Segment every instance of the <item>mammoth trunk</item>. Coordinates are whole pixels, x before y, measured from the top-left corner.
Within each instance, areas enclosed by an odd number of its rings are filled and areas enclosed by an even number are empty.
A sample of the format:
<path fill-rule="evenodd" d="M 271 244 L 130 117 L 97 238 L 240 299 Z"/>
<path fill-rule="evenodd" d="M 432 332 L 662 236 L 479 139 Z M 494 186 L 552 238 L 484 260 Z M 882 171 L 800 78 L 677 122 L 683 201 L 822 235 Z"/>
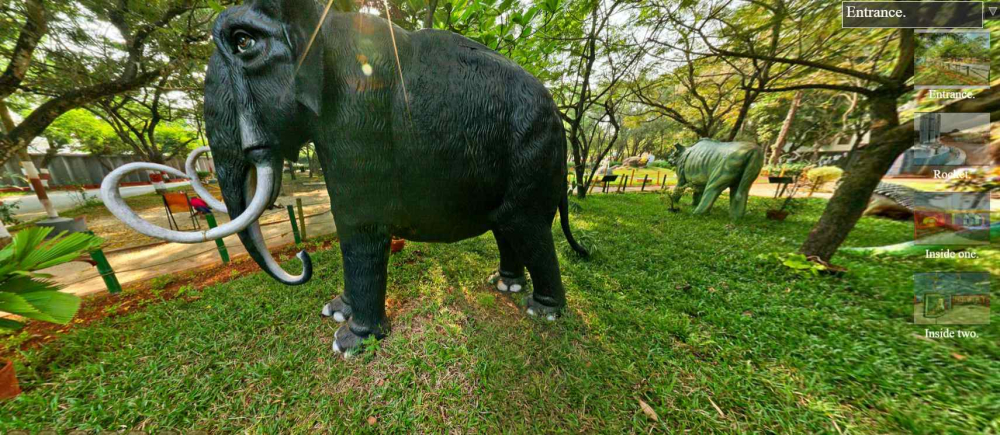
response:
<path fill-rule="evenodd" d="M 300 251 L 297 255 L 303 266 L 302 274 L 292 275 L 284 271 L 274 259 L 268 249 L 260 225 L 259 220 L 255 220 L 243 230 L 237 233 L 241 241 L 251 258 L 267 273 L 280 282 L 287 285 L 298 285 L 306 283 L 310 280 L 312 273 L 311 259 L 305 251 Z M 255 173 L 242 168 L 228 168 L 236 171 L 227 171 L 219 170 L 221 184 L 223 188 L 229 215 L 233 219 L 243 213 L 248 203 L 258 195 L 263 195 L 267 197 L 267 204 L 272 204 L 280 192 L 280 176 L 275 176 L 272 184 L 263 191 L 256 191 L 255 186 L 261 185 L 253 179 Z M 281 174 L 281 164 L 270 165 L 272 173 Z"/>

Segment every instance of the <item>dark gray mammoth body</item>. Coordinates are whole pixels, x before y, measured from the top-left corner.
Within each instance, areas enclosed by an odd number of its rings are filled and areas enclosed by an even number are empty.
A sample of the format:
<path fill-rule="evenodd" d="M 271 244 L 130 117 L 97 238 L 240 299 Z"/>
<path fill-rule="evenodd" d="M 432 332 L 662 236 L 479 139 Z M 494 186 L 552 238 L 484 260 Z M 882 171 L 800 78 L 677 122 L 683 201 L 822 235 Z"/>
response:
<path fill-rule="evenodd" d="M 217 46 L 206 77 L 206 125 L 226 206 L 233 219 L 247 209 L 250 195 L 248 174 L 257 166 L 279 171 L 284 158 L 294 159 L 303 144 L 313 141 L 323 168 L 341 241 L 345 274 L 345 292 L 325 306 L 322 314 L 347 322 L 336 332 L 335 350 L 353 350 L 365 336 L 384 336 L 389 328 L 384 306 L 390 235 L 417 241 L 452 242 L 493 231 L 502 260 L 493 282 L 499 289 L 516 291 L 525 285 L 524 268 L 531 273 L 535 292 L 527 300 L 529 313 L 553 318 L 566 303 L 550 226 L 558 209 L 566 239 L 583 256 L 587 252 L 571 238 L 566 209 L 566 140 L 557 109 L 545 86 L 519 66 L 482 45 L 449 32 L 433 30 L 407 32 L 378 17 L 362 14 L 330 13 L 304 59 L 310 36 L 320 19 L 320 10 L 312 0 L 261 0 L 225 11 L 216 22 L 214 36 Z M 300 284 L 310 279 L 311 261 L 301 252 L 304 274 L 291 277 L 273 262 L 256 226 L 238 233 L 251 255 L 270 275 L 287 284 Z M 281 177 L 267 195 L 276 198 Z"/>

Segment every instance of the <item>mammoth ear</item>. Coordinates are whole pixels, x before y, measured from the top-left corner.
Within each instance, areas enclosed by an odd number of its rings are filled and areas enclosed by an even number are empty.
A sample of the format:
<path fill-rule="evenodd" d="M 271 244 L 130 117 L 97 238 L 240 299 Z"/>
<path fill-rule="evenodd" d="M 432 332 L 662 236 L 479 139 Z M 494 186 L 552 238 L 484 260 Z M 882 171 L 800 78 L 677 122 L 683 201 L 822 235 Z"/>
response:
<path fill-rule="evenodd" d="M 309 39 L 303 39 L 296 50 L 299 56 L 295 81 L 295 91 L 297 101 L 312 111 L 315 115 L 319 116 L 321 111 L 324 75 L 323 47 L 319 41 L 322 39 L 318 37 L 303 59 L 302 56 L 307 47 Z"/>

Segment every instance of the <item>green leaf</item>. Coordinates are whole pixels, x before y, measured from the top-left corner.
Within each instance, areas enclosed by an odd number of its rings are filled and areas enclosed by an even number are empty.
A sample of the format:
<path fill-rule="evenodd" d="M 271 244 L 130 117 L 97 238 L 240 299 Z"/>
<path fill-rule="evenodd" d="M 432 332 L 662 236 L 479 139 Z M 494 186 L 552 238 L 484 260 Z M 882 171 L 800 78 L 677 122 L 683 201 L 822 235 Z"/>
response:
<path fill-rule="evenodd" d="M 226 9 L 216 0 L 208 0 L 208 4 L 215 12 L 220 13 L 224 11 Z"/>
<path fill-rule="evenodd" d="M 0 292 L 0 311 L 27 317 L 30 314 L 36 314 L 40 312 L 33 304 L 21 295 L 12 293 Z"/>
<path fill-rule="evenodd" d="M 0 258 L 0 278 L 11 274 L 28 275 L 37 270 L 43 269 L 74 260 L 83 253 L 98 248 L 103 241 L 99 238 L 86 233 L 60 234 L 46 241 L 45 237 L 53 230 L 47 227 L 35 227 L 21 231 L 14 235 L 12 243 L 5 248 Z"/>
<path fill-rule="evenodd" d="M 23 328 L 24 324 L 10 319 L 4 318 L 0 318 L 0 330 L 6 330 L 11 331 L 18 330 Z"/>
<path fill-rule="evenodd" d="M 60 235 L 51 239 L 43 245 L 34 250 L 25 258 L 25 262 L 32 264 L 35 270 L 39 269 L 43 269 L 74 260 L 79 257 L 82 253 L 95 249 L 100 246 L 101 239 L 91 235 L 83 233 L 74 233 L 68 236 Z"/>
<path fill-rule="evenodd" d="M 79 297 L 71 294 L 54 291 L 39 291 L 41 292 L 25 293 L 20 295 L 25 300 L 37 309 L 39 313 L 32 313 L 20 314 L 25 317 L 57 323 L 64 324 L 68 323 L 78 311 L 81 301 Z"/>
<path fill-rule="evenodd" d="M 50 282 L 33 278 L 30 276 L 15 276 L 3 282 L 3 291 L 15 294 L 19 294 L 42 291 L 53 291 L 58 290 L 58 287 L 54 284 Z"/>

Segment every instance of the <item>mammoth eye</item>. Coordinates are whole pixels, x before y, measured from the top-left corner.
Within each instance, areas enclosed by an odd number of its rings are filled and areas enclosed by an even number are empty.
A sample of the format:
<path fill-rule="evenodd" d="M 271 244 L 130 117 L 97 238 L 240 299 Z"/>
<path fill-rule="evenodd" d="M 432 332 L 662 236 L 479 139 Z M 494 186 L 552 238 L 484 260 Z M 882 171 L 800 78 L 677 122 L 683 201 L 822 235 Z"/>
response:
<path fill-rule="evenodd" d="M 254 46 L 256 41 L 252 35 L 245 31 L 237 30 L 233 35 L 233 40 L 235 44 L 237 52 L 242 53 L 248 50 Z"/>

